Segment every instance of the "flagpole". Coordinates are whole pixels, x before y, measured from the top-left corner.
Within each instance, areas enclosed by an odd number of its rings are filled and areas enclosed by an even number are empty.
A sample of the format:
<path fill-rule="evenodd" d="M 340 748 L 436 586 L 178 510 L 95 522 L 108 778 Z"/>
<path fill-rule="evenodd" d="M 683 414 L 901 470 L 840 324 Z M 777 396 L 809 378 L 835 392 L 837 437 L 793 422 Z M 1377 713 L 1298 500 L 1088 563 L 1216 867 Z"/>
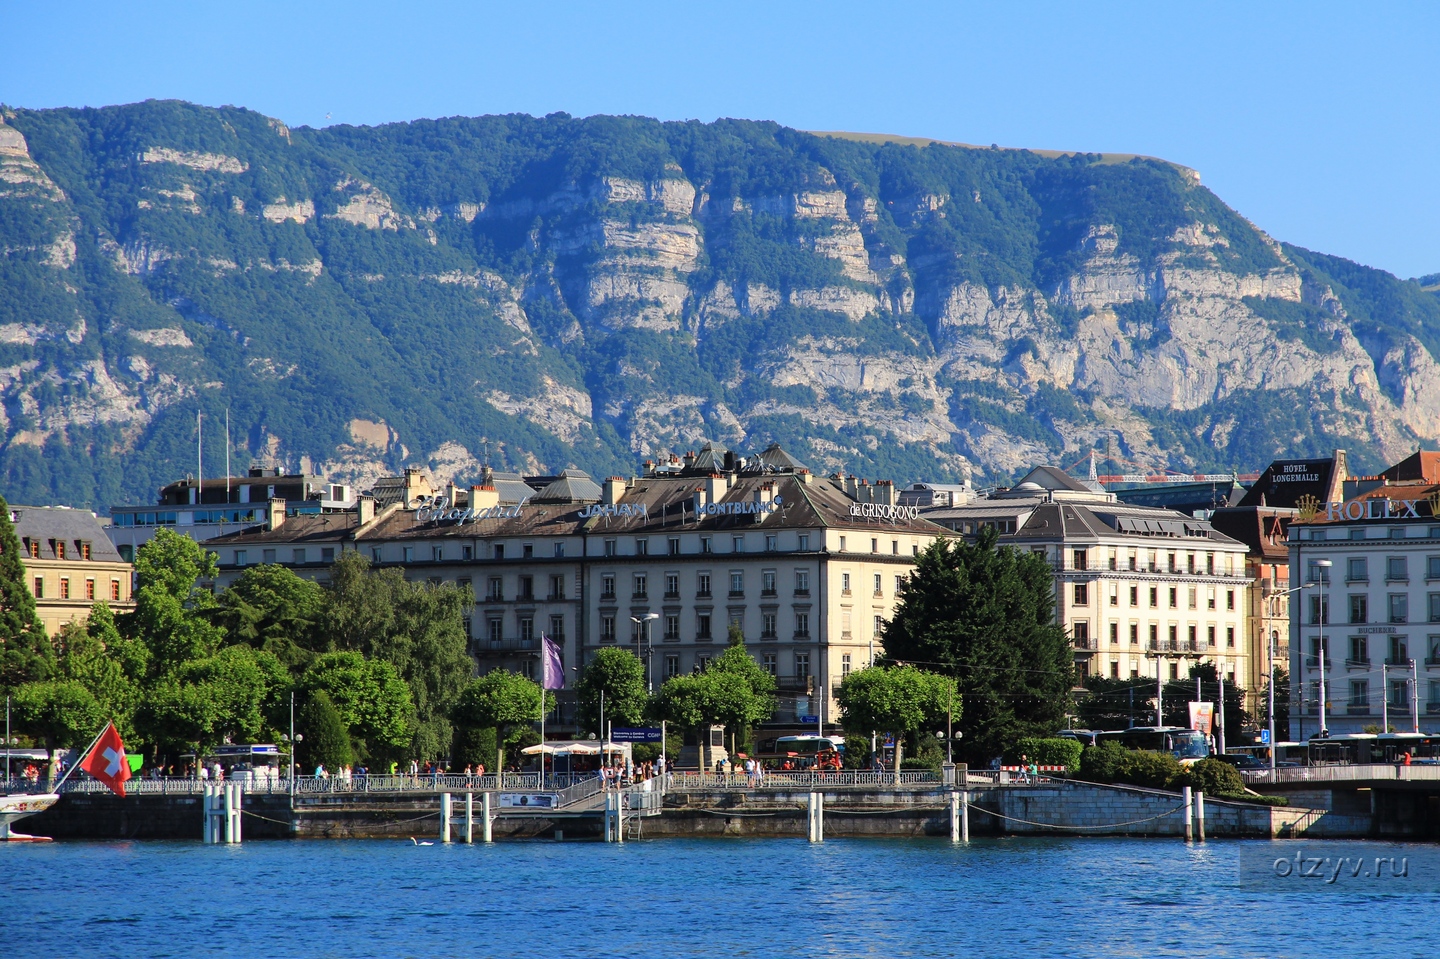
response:
<path fill-rule="evenodd" d="M 107 725 L 95 736 L 77 760 L 54 785 L 50 791 L 54 792 L 58 791 L 59 786 L 69 777 L 72 772 L 82 764 L 101 737 L 113 726 L 113 721 L 107 721 Z"/>

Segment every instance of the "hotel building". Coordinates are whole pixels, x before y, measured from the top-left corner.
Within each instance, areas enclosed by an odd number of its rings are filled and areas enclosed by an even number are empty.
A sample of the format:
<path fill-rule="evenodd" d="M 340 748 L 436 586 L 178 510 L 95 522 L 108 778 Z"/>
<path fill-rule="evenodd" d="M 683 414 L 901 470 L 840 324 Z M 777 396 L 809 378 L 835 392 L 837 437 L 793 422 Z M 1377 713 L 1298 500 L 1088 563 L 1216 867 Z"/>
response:
<path fill-rule="evenodd" d="M 67 623 L 86 620 L 95 601 L 105 602 L 115 613 L 132 609 L 132 566 L 123 560 L 110 541 L 100 520 L 88 510 L 53 507 L 11 506 L 11 517 L 21 548 L 27 584 L 36 600 L 37 615 L 47 635 L 56 636 Z"/>

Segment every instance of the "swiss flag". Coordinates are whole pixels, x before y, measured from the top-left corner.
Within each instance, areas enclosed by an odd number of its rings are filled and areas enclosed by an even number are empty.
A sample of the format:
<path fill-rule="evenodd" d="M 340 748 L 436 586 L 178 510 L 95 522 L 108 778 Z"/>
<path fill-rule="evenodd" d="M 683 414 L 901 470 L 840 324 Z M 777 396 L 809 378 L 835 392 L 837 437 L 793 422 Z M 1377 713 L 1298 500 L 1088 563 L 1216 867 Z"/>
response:
<path fill-rule="evenodd" d="M 79 765 L 81 769 L 85 771 L 122 797 L 126 795 L 125 784 L 132 776 L 121 737 L 112 722 L 108 724 Z"/>

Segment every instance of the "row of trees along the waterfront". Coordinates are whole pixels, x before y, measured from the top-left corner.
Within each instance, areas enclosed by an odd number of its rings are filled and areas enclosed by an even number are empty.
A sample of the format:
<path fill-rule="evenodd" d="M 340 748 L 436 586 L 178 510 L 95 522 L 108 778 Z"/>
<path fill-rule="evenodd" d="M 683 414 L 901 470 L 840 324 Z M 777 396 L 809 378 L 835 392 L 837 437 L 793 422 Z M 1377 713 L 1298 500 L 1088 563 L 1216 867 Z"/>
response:
<path fill-rule="evenodd" d="M 52 748 L 81 745 L 109 718 L 131 745 L 160 763 L 203 752 L 219 743 L 280 740 L 289 727 L 291 696 L 300 705 L 301 762 L 336 766 L 359 760 L 377 767 L 412 758 L 503 765 L 507 750 L 534 742 L 542 691 L 524 676 L 499 670 L 479 677 L 467 653 L 464 621 L 471 599 L 452 586 L 408 582 L 399 570 L 373 570 L 359 553 L 343 552 L 322 586 L 275 565 L 252 567 L 218 597 L 200 585 L 216 576 L 215 558 L 200 545 L 165 528 L 136 552 L 135 609 L 118 616 L 96 603 L 86 623 L 68 625 L 52 640 L 43 635 L 25 580 L 19 543 L 0 500 L 0 684 L 13 700 L 17 731 Z M 1064 724 L 1074 675 L 1069 642 L 1053 620 L 1052 577 L 1042 557 L 998 546 L 992 530 L 972 542 L 941 540 L 922 553 L 880 638 L 884 653 L 874 666 L 850 673 L 836 690 L 851 765 L 865 762 L 871 734 L 894 735 L 897 761 L 938 764 L 937 745 L 928 731 L 952 722 L 961 737 L 957 759 L 984 764 L 1022 737 L 1048 735 Z M 666 719 L 676 734 L 692 733 L 704 750 L 709 726 L 725 726 L 732 751 L 753 748 L 753 730 L 776 712 L 775 679 L 749 655 L 737 631 L 728 647 L 699 671 L 670 678 L 649 696 L 641 661 L 627 649 L 601 649 L 576 678 L 579 727 L 600 734 L 601 697 L 608 723 L 632 726 Z"/>

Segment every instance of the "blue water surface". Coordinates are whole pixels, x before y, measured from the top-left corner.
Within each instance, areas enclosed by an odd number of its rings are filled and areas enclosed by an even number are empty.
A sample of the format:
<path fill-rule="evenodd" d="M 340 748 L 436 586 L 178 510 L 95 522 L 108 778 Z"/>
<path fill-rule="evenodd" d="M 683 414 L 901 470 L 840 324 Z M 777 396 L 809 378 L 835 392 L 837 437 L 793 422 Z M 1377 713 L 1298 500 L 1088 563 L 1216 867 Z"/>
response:
<path fill-rule="evenodd" d="M 1433 846 L 1368 843 L 1213 842 L 1188 846 L 1177 840 L 983 839 L 962 847 L 935 840 L 662 840 L 609 845 L 593 842 L 500 842 L 493 845 L 415 845 L 410 841 L 251 841 L 235 847 L 179 842 L 0 844 L 0 956 L 10 957 L 394 957 L 672 957 L 1131 956 L 1434 956 L 1438 942 L 1431 923 L 1440 913 L 1440 851 Z M 1256 866 L 1301 849 L 1308 855 L 1405 857 L 1410 875 L 1328 882 L 1255 875 Z"/>

